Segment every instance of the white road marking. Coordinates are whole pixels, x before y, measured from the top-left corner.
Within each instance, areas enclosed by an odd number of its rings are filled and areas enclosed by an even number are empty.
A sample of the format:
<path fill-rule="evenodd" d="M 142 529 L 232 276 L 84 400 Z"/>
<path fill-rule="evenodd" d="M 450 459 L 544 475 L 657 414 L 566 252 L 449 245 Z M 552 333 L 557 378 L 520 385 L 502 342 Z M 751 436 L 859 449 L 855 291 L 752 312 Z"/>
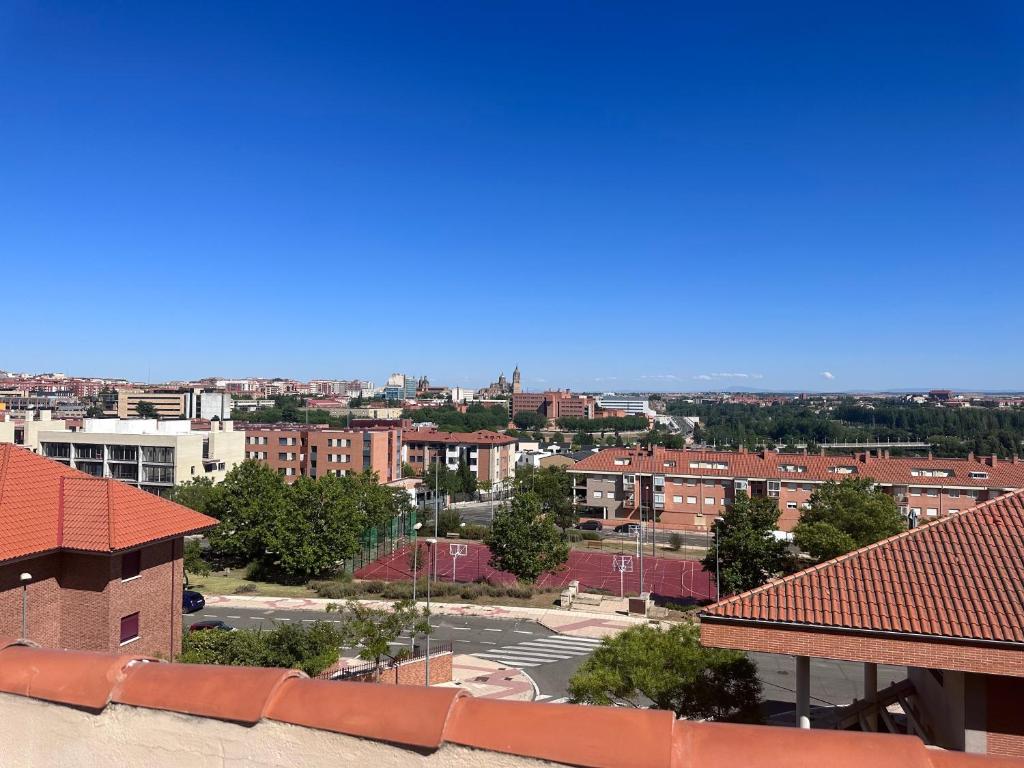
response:
<path fill-rule="evenodd" d="M 230 615 L 226 617 L 230 619 L 240 619 L 243 617 L 239 616 L 232 616 Z"/>
<path fill-rule="evenodd" d="M 496 642 L 486 641 L 479 641 L 480 644 L 493 645 L 497 645 L 497 643 Z"/>
<path fill-rule="evenodd" d="M 501 632 L 505 630 L 498 628 L 484 628 L 483 631 L 497 632 Z"/>
<path fill-rule="evenodd" d="M 469 631 L 472 627 L 452 626 L 451 626 L 446 627 L 454 630 L 465 631 Z"/>

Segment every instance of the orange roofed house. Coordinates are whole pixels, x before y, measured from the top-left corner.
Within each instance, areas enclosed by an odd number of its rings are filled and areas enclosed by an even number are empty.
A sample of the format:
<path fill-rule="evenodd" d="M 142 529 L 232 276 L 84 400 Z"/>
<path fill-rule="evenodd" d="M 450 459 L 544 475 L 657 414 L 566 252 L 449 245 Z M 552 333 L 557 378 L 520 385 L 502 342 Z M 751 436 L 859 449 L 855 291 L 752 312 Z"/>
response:
<path fill-rule="evenodd" d="M 972 509 L 901 534 L 710 606 L 701 614 L 701 635 L 704 645 L 795 656 L 796 664 L 797 721 L 803 727 L 810 727 L 809 685 L 811 657 L 864 662 L 864 699 L 846 711 L 847 725 L 859 724 L 867 730 L 893 730 L 901 727 L 882 705 L 899 701 L 907 715 L 907 729 L 933 745 L 951 749 L 1008 756 L 1024 756 L 1024 491 L 1017 491 L 984 503 Z M 907 667 L 907 679 L 883 691 L 877 691 L 877 663 Z"/>
<path fill-rule="evenodd" d="M 0 635 L 21 637 L 24 604 L 25 638 L 45 647 L 131 653 L 169 658 L 180 652 L 181 637 L 183 536 L 211 528 L 216 520 L 116 480 L 96 478 L 14 446 L 0 445 Z"/>

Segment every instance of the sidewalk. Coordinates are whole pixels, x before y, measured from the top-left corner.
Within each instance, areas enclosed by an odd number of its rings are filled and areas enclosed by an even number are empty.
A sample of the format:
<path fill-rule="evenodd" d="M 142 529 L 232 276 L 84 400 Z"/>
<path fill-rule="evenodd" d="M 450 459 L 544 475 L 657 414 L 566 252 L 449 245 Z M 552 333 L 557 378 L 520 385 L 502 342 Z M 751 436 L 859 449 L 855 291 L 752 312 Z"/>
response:
<path fill-rule="evenodd" d="M 533 701 L 537 694 L 536 684 L 526 673 L 519 669 L 507 667 L 497 662 L 470 655 L 461 654 L 453 656 L 452 671 L 452 681 L 434 687 L 451 687 L 463 689 L 475 697 L 513 701 Z"/>
<path fill-rule="evenodd" d="M 431 607 L 432 615 L 467 616 L 500 619 L 518 619 L 535 621 L 556 632 L 563 634 L 590 637 L 603 637 L 649 621 L 643 617 L 612 614 L 604 612 L 565 611 L 560 609 L 511 606 L 484 606 L 465 604 L 432 602 Z M 206 598 L 207 607 L 291 610 L 326 611 L 328 604 L 342 604 L 346 601 L 320 598 L 283 598 L 241 595 L 211 595 Z M 381 600 L 358 600 L 361 604 L 377 608 L 389 608 L 395 601 Z M 418 607 L 426 607 L 425 601 L 417 601 Z"/>

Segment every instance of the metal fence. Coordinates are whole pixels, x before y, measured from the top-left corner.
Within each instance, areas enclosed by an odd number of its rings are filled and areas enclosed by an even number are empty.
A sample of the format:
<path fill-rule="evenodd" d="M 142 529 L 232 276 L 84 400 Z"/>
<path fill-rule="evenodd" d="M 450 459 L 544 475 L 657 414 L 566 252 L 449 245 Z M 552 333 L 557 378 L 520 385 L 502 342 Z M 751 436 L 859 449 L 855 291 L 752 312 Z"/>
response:
<path fill-rule="evenodd" d="M 371 678 L 375 679 L 385 672 L 407 663 L 422 659 L 425 655 L 425 647 L 418 647 L 411 655 L 398 659 L 385 659 L 380 662 L 368 661 L 361 664 L 347 667 L 326 675 L 327 679 L 336 681 L 355 680 L 366 678 Z M 453 653 L 453 646 L 451 642 L 437 642 L 431 644 L 430 655 L 432 659 L 439 656 Z"/>
<path fill-rule="evenodd" d="M 354 556 L 346 561 L 345 570 L 351 573 L 385 556 L 390 555 L 407 544 L 407 538 L 411 536 L 413 528 L 417 521 L 417 510 L 408 513 L 400 515 L 384 524 L 368 528 L 361 534 L 358 549 Z"/>

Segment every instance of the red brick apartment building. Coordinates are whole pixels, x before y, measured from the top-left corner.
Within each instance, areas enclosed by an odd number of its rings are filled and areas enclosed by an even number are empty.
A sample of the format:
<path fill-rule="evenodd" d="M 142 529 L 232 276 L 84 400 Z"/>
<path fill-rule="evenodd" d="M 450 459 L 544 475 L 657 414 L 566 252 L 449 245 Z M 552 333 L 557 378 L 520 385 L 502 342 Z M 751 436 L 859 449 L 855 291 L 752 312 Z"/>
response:
<path fill-rule="evenodd" d="M 795 656 L 796 724 L 811 727 L 810 677 L 814 674 L 811 657 L 864 663 L 864 698 L 844 710 L 828 712 L 829 726 L 907 732 L 944 749 L 1003 756 L 1024 757 L 1024 545 L 1024 491 L 1016 491 L 929 525 L 908 531 L 709 606 L 700 616 L 703 645 Z M 907 679 L 879 692 L 877 685 L 877 663 L 907 667 Z M 904 714 L 903 724 L 893 718 L 888 706 L 898 702 Z"/>
<path fill-rule="evenodd" d="M 25 638 L 46 647 L 172 657 L 180 651 L 181 639 L 183 535 L 210 529 L 216 520 L 116 480 L 96 478 L 12 445 L 0 445 L 0 635 L 21 637 L 24 601 Z"/>
<path fill-rule="evenodd" d="M 443 462 L 452 470 L 457 469 L 460 460 L 464 459 L 479 481 L 491 482 L 496 485 L 506 483 L 514 475 L 516 439 L 490 430 L 480 430 L 468 433 L 444 432 L 433 429 L 408 430 L 403 433 L 402 461 L 408 463 L 419 473 L 443 455 Z"/>
<path fill-rule="evenodd" d="M 539 413 L 551 421 L 561 418 L 584 418 L 591 419 L 595 418 L 596 408 L 596 401 L 592 398 L 587 396 L 574 394 L 568 391 L 550 391 L 542 393 L 514 393 L 511 398 L 511 412 L 512 418 L 522 412 L 534 412 Z"/>
<path fill-rule="evenodd" d="M 1018 459 L 1000 460 L 993 456 L 962 459 L 923 458 L 896 458 L 866 452 L 848 456 L 834 456 L 778 453 L 774 451 L 750 452 L 716 452 L 658 448 L 651 449 L 609 448 L 584 459 L 568 470 L 575 478 L 576 505 L 599 509 L 605 518 L 634 518 L 653 507 L 664 523 L 697 530 L 707 530 L 733 500 L 738 490 L 750 495 L 777 498 L 780 510 L 779 529 L 790 531 L 816 488 L 829 480 L 838 481 L 850 476 L 869 477 L 895 498 L 902 512 L 924 522 L 962 512 L 983 502 L 1024 486 L 1024 463 Z"/>
<path fill-rule="evenodd" d="M 383 484 L 401 478 L 402 429 L 389 427 L 374 427 L 363 429 L 337 429 L 324 425 L 282 424 L 246 425 L 245 457 L 265 462 L 291 482 L 299 476 L 319 477 L 327 474 L 344 475 L 350 472 L 375 471 Z"/>

